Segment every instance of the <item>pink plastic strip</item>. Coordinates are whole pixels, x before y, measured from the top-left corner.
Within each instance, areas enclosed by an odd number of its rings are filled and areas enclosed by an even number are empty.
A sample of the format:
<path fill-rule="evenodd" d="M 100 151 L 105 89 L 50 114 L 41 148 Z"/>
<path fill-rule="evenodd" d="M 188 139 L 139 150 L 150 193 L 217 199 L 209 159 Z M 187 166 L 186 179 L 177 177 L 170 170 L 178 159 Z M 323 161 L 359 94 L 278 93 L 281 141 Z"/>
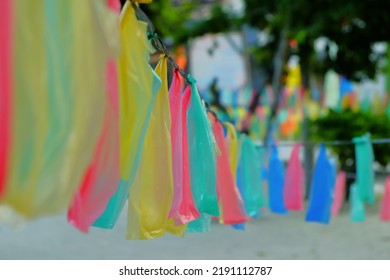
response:
<path fill-rule="evenodd" d="M 1 0 L 0 3 L 0 74 L 0 150 L 0 197 L 4 194 L 6 182 L 7 170 L 8 166 L 7 162 L 10 149 L 10 133 L 11 111 L 11 103 L 12 79 L 11 72 L 12 68 L 11 64 L 12 34 L 11 26 L 12 16 L 12 0 Z"/>

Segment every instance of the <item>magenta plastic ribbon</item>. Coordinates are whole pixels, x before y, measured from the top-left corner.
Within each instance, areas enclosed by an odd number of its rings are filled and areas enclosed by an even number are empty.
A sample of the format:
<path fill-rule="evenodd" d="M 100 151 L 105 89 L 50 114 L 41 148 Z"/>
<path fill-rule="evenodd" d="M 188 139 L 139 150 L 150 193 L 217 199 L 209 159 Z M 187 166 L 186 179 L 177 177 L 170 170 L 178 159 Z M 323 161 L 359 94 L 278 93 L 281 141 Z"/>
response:
<path fill-rule="evenodd" d="M 241 195 L 237 186 L 230 166 L 229 153 L 227 149 L 226 141 L 221 123 L 215 119 L 212 123 L 213 132 L 221 154 L 217 156 L 217 191 L 219 206 L 221 213 L 220 219 L 223 224 L 240 224 L 245 222 L 248 220 L 244 204 Z"/>
<path fill-rule="evenodd" d="M 119 0 L 107 0 L 107 4 L 110 9 L 118 13 L 120 13 L 121 8 L 121 4 Z"/>
<path fill-rule="evenodd" d="M 304 170 L 301 163 L 299 158 L 300 144 L 295 144 L 292 150 L 291 156 L 287 167 L 286 172 L 284 183 L 284 200 L 285 206 L 287 210 L 296 211 L 300 211 L 304 210 Z"/>
<path fill-rule="evenodd" d="M 339 212 L 343 204 L 345 197 L 345 192 L 346 176 L 345 172 L 341 171 L 338 175 L 336 179 L 336 181 L 334 193 L 334 197 L 331 209 L 331 214 L 335 216 L 338 215 Z"/>
<path fill-rule="evenodd" d="M 174 196 L 170 212 L 168 217 L 174 217 L 175 221 L 179 222 L 181 217 L 177 217 L 177 211 L 181 203 L 183 195 L 183 136 L 182 129 L 183 131 L 182 100 L 182 91 L 180 74 L 175 70 L 171 86 L 169 92 L 169 97 L 171 117 L 171 133 L 172 155 L 172 166 L 174 185 Z"/>
<path fill-rule="evenodd" d="M 390 176 L 388 176 L 385 181 L 385 187 L 381 205 L 380 214 L 380 220 L 383 221 L 390 221 Z"/>
<path fill-rule="evenodd" d="M 12 0 L 1 0 L 0 3 L 0 74 L 0 150 L 0 198 L 5 190 L 7 171 L 8 154 L 10 150 L 10 137 L 11 107 L 11 92 L 12 82 L 11 71 L 12 73 L 11 61 L 12 53 L 11 55 L 12 43 L 11 27 L 12 15 Z"/>
<path fill-rule="evenodd" d="M 183 171 L 182 200 L 178 209 L 176 217 L 180 219 L 179 223 L 175 218 L 175 224 L 186 224 L 190 222 L 199 218 L 200 214 L 197 208 L 193 199 L 191 187 L 191 179 L 189 155 L 189 150 L 187 128 L 186 116 L 190 103 L 191 95 L 191 91 L 190 87 L 187 87 L 184 93 L 182 100 L 182 128 L 183 162 Z"/>

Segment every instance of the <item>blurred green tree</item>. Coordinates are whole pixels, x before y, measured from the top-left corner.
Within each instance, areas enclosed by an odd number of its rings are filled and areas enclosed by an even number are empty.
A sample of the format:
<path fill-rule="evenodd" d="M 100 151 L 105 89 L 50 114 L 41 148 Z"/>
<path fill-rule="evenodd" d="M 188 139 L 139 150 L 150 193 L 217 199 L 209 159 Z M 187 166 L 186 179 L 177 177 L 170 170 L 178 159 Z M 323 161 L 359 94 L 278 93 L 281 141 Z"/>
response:
<path fill-rule="evenodd" d="M 323 142 L 339 140 L 344 141 L 350 141 L 355 137 L 361 136 L 369 132 L 372 139 L 379 139 L 390 138 L 390 119 L 384 114 L 379 115 L 369 111 L 368 112 L 347 110 L 331 111 L 326 115 L 316 120 L 311 121 L 309 126 L 310 136 L 309 140 L 316 142 Z M 333 146 L 327 147 L 338 157 L 339 169 L 349 173 L 355 174 L 355 152 L 354 145 Z M 386 167 L 390 161 L 390 144 L 373 145 L 375 160 L 382 168 Z M 354 179 L 349 177 L 348 186 L 352 184 Z M 348 199 L 348 191 L 347 196 Z"/>

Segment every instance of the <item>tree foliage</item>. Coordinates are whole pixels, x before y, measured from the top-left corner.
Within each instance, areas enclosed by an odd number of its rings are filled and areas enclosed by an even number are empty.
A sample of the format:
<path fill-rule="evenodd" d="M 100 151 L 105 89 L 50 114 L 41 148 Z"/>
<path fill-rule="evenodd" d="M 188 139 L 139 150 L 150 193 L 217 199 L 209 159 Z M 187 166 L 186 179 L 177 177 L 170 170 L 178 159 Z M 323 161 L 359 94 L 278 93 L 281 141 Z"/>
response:
<path fill-rule="evenodd" d="M 377 42 L 389 41 L 390 33 L 384 28 L 390 24 L 390 17 L 388 13 L 390 9 L 390 2 L 377 0 L 366 1 L 350 0 L 339 1 L 325 0 L 299 0 L 295 1 L 281 0 L 266 0 L 261 2 L 254 0 L 246 0 L 246 11 L 245 16 L 252 25 L 271 34 L 271 38 L 277 38 L 284 24 L 289 26 L 289 37 L 296 40 L 298 44 L 296 53 L 307 66 L 309 70 L 323 74 L 326 70 L 331 68 L 352 79 L 358 80 L 365 77 L 375 77 L 378 62 L 384 57 L 372 55 L 372 46 Z M 328 45 L 321 57 L 315 54 L 315 40 L 321 38 L 327 38 Z M 332 43 L 337 47 L 337 51 L 334 57 L 330 49 Z M 272 39 L 267 50 L 272 52 L 275 43 Z M 264 51 L 259 48 L 259 52 Z"/>
<path fill-rule="evenodd" d="M 162 11 L 171 7 L 163 1 L 155 2 L 150 6 L 152 11 L 160 12 L 156 20 L 164 26 L 165 18 L 174 24 L 165 28 L 164 35 L 170 34 L 176 43 L 182 43 L 205 34 L 225 32 L 232 30 L 240 30 L 243 25 L 249 24 L 266 34 L 268 39 L 266 43 L 250 50 L 262 65 L 271 65 L 277 43 L 283 27 L 288 26 L 288 37 L 297 41 L 297 48 L 289 49 L 299 56 L 309 71 L 323 74 L 326 70 L 331 68 L 351 79 L 357 80 L 375 75 L 378 63 L 383 59 L 382 55 L 373 55 L 372 48 L 375 43 L 389 41 L 390 35 L 386 27 L 390 24 L 390 17 L 388 13 L 390 9 L 390 1 L 372 0 L 368 1 L 350 0 L 339 1 L 327 0 L 297 0 L 293 1 L 285 0 L 244 0 L 245 11 L 242 15 L 238 16 L 219 4 L 214 4 L 209 17 L 196 20 L 189 20 L 190 24 L 176 24 L 186 18 L 189 14 L 183 13 L 181 8 L 190 13 L 191 9 L 182 4 L 173 8 L 173 11 Z M 327 45 L 324 52 L 320 57 L 315 51 L 315 43 L 317 38 L 326 38 Z M 331 45 L 337 46 L 336 56 L 332 54 Z M 179 19 L 174 20 L 179 15 Z"/>
<path fill-rule="evenodd" d="M 370 133 L 372 139 L 377 139 L 390 138 L 390 120 L 385 114 L 377 115 L 369 112 L 346 110 L 341 111 L 331 111 L 325 116 L 311 122 L 310 125 L 310 137 L 312 141 L 317 141 L 321 142 L 341 140 L 342 141 L 350 141 L 355 137 L 361 136 L 366 133 Z M 353 169 L 355 157 L 354 149 L 354 145 L 331 146 L 329 147 L 334 153 L 338 155 L 340 167 L 344 170 L 348 170 Z M 383 167 L 387 165 L 390 161 L 390 144 L 379 144 L 374 146 L 374 152 L 376 161 Z"/>

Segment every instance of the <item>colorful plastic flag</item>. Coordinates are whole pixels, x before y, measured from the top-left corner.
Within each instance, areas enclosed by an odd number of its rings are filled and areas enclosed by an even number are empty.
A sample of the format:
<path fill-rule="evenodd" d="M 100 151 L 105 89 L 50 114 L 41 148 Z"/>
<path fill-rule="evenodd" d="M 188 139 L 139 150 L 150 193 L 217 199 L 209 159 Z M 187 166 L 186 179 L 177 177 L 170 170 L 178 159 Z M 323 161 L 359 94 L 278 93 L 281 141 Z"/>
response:
<path fill-rule="evenodd" d="M 383 221 L 390 221 L 390 176 L 387 176 L 386 181 L 385 179 L 384 191 L 381 204 L 380 213 L 380 220 Z"/>
<path fill-rule="evenodd" d="M 368 113 L 372 113 L 373 111 L 371 100 L 371 97 L 367 95 L 366 96 L 366 97 L 361 100 L 360 104 L 360 108 L 362 112 Z"/>
<path fill-rule="evenodd" d="M 341 171 L 337 176 L 334 193 L 334 197 L 331 209 L 331 214 L 334 215 L 338 215 L 339 212 L 342 206 L 345 199 L 345 192 L 346 176 L 345 172 Z"/>
<path fill-rule="evenodd" d="M 283 188 L 284 186 L 284 180 L 285 172 L 283 164 L 279 157 L 277 148 L 273 147 L 269 162 L 269 178 L 268 185 L 269 203 L 269 207 L 272 212 L 278 214 L 286 214 L 287 210 L 284 204 L 283 194 L 284 192 Z"/>
<path fill-rule="evenodd" d="M 216 186 L 217 182 L 216 177 L 216 144 L 206 112 L 205 108 L 201 101 L 196 85 L 196 81 L 190 76 L 188 77 L 191 87 L 190 103 L 187 114 L 188 139 L 191 176 L 191 186 L 194 200 L 199 212 L 219 217 L 219 213 L 217 197 L 217 190 Z"/>
<path fill-rule="evenodd" d="M 210 232 L 211 230 L 211 216 L 207 214 L 203 214 L 203 212 L 198 219 L 194 220 L 189 223 L 187 228 L 187 232 L 192 233 L 201 233 Z"/>
<path fill-rule="evenodd" d="M 340 97 L 343 98 L 343 96 L 349 94 L 353 92 L 353 86 L 351 82 L 346 78 L 344 77 L 340 77 Z"/>
<path fill-rule="evenodd" d="M 324 145 L 321 145 L 319 153 L 313 175 L 311 186 L 310 196 L 308 210 L 306 214 L 306 222 L 316 222 L 326 224 L 330 223 L 330 210 L 332 201 L 333 183 L 334 185 L 333 176 L 333 168 L 327 157 L 326 153 L 326 149 Z"/>
<path fill-rule="evenodd" d="M 236 185 L 230 165 L 229 155 L 226 144 L 222 125 L 210 112 L 209 117 L 211 122 L 215 138 L 221 154 L 217 156 L 217 187 L 218 201 L 220 209 L 220 222 L 224 224 L 239 224 L 247 221 L 245 207 L 241 195 Z"/>
<path fill-rule="evenodd" d="M 104 39 L 101 35 L 101 27 L 96 24 L 95 2 L 62 1 L 34 1 L 19 0 L 13 1 L 15 24 L 13 31 L 14 58 L 13 68 L 12 131 L 11 135 L 12 147 L 7 183 L 7 190 L 2 201 L 27 218 L 64 211 L 69 205 L 86 169 L 92 158 L 102 126 L 104 105 L 105 106 L 104 80 L 106 55 Z M 88 72 L 88 78 L 84 77 Z"/>
<path fill-rule="evenodd" d="M 8 166 L 8 158 L 9 152 L 12 148 L 10 147 L 11 119 L 12 75 L 11 77 L 12 69 L 12 34 L 11 36 L 12 28 L 12 0 L 4 0 L 0 2 L 0 41 L 2 42 L 0 45 L 0 135 L 1 133 L 0 142 L 0 200 L 4 192 L 7 180 Z"/>
<path fill-rule="evenodd" d="M 265 196 L 264 196 L 262 180 L 262 173 L 261 173 L 264 155 L 262 148 L 258 150 L 255 145 L 249 137 L 245 135 L 240 135 L 240 151 L 239 162 L 237 172 L 237 182 L 246 210 L 248 216 L 253 217 L 257 216 L 261 208 L 266 206 Z"/>
<path fill-rule="evenodd" d="M 107 4 L 110 9 L 114 12 L 119 13 L 121 9 L 121 4 L 120 0 L 107 0 Z"/>
<path fill-rule="evenodd" d="M 161 79 L 162 86 L 156 98 L 156 102 L 151 115 L 149 127 L 147 131 L 144 143 L 139 167 L 130 191 L 128 212 L 127 239 L 149 239 L 159 237 L 165 234 L 167 227 L 167 222 L 173 199 L 174 192 L 174 188 L 172 166 L 172 151 L 170 135 L 171 129 L 171 123 L 168 90 L 167 67 L 167 59 L 163 54 L 156 68 L 156 72 Z M 172 227 L 173 233 L 181 235 L 186 231 L 179 228 L 176 230 Z"/>
<path fill-rule="evenodd" d="M 238 145 L 238 141 L 237 134 L 235 128 L 231 123 L 225 122 L 223 124 L 226 128 L 227 132 L 226 137 L 226 142 L 227 148 L 229 152 L 229 161 L 234 179 L 235 181 L 236 179 L 238 163 Z"/>
<path fill-rule="evenodd" d="M 118 64 L 119 84 L 119 122 L 120 144 L 120 160 L 121 180 L 115 194 L 110 200 L 104 212 L 95 223 L 94 226 L 104 228 L 112 228 L 115 224 L 120 214 L 127 199 L 130 187 L 134 179 L 138 167 L 146 132 L 148 127 L 152 109 L 155 102 L 155 97 L 161 85 L 161 81 L 149 65 L 149 56 L 151 48 L 147 39 L 147 24 L 137 20 L 134 9 L 128 0 L 122 10 L 120 26 L 120 38 L 122 50 L 120 55 Z"/>
<path fill-rule="evenodd" d="M 103 128 L 95 152 L 93 160 L 84 176 L 82 183 L 78 191 L 75 195 L 72 204 L 69 208 L 68 215 L 68 221 L 77 228 L 84 232 L 88 232 L 89 228 L 102 213 L 105 209 L 108 202 L 111 197 L 115 192 L 119 183 L 119 136 L 118 125 L 119 121 L 118 102 L 118 85 L 117 72 L 115 60 L 108 59 L 106 69 L 106 104 Z M 119 16 L 108 17 L 105 13 L 104 21 L 101 21 L 102 26 L 107 24 L 107 28 L 114 28 L 109 33 L 112 37 L 118 27 L 114 24 L 119 22 Z M 114 1 L 109 0 L 108 4 L 112 7 L 117 8 L 116 0 Z M 104 11 L 104 9 L 98 9 L 98 11 Z M 111 15 L 117 15 L 114 11 Z M 109 20 L 115 21 L 111 23 Z"/>
<path fill-rule="evenodd" d="M 184 93 L 182 100 L 182 141 L 183 149 L 182 153 L 183 157 L 183 162 L 182 169 L 183 167 L 182 188 L 183 190 L 181 203 L 177 211 L 177 215 L 175 217 L 179 218 L 179 224 L 186 224 L 199 218 L 200 217 L 200 213 L 193 197 L 192 179 L 193 173 L 191 172 L 190 165 L 189 144 L 187 127 L 188 127 L 186 119 L 187 112 L 190 105 L 191 95 L 191 90 L 188 86 Z M 195 173 L 194 176 L 198 176 Z"/>
<path fill-rule="evenodd" d="M 362 201 L 366 202 L 371 204 L 375 202 L 374 187 L 374 174 L 372 166 L 373 166 L 374 160 L 373 148 L 371 142 L 370 136 L 371 135 L 367 134 L 360 137 L 353 138 L 353 141 L 355 145 L 356 167 L 356 174 L 357 178 L 356 183 L 359 195 Z"/>
<path fill-rule="evenodd" d="M 172 83 L 169 92 L 169 98 L 171 114 L 171 134 L 172 152 L 172 156 L 174 187 L 174 196 L 169 216 L 174 217 L 176 222 L 179 223 L 180 221 L 180 217 L 175 217 L 177 211 L 182 201 L 183 193 L 183 135 L 182 131 L 183 129 L 183 125 L 182 118 L 183 120 L 182 107 L 182 82 L 178 71 L 174 71 Z"/>
<path fill-rule="evenodd" d="M 350 213 L 350 217 L 352 222 L 363 222 L 365 219 L 365 213 L 364 204 L 362 200 L 361 199 L 358 188 L 356 184 L 351 185 L 350 196 L 350 200 L 351 204 Z"/>
<path fill-rule="evenodd" d="M 283 193 L 284 203 L 287 210 L 296 211 L 300 211 L 304 210 L 304 183 L 305 177 L 304 170 L 301 163 L 299 158 L 299 154 L 301 146 L 300 144 L 294 144 L 291 155 L 286 171 L 284 182 Z"/>
<path fill-rule="evenodd" d="M 330 70 L 326 73 L 324 83 L 325 94 L 326 92 L 325 100 L 325 104 L 328 108 L 333 109 L 337 108 L 339 104 L 340 96 L 340 86 L 339 77 L 337 73 L 332 70 Z"/>
<path fill-rule="evenodd" d="M 231 123 L 227 122 L 222 123 L 226 129 L 226 134 L 225 136 L 226 140 L 226 144 L 229 151 L 229 158 L 230 164 L 232 171 L 233 176 L 238 188 L 239 188 L 239 184 L 239 182 L 237 179 L 237 174 L 239 155 L 239 143 L 235 127 Z M 243 223 L 241 224 L 236 224 L 232 225 L 234 229 L 241 230 L 245 230 L 245 224 Z M 241 195 L 242 197 L 242 193 L 240 189 L 239 189 Z M 243 196 L 242 199 L 244 199 Z"/>

